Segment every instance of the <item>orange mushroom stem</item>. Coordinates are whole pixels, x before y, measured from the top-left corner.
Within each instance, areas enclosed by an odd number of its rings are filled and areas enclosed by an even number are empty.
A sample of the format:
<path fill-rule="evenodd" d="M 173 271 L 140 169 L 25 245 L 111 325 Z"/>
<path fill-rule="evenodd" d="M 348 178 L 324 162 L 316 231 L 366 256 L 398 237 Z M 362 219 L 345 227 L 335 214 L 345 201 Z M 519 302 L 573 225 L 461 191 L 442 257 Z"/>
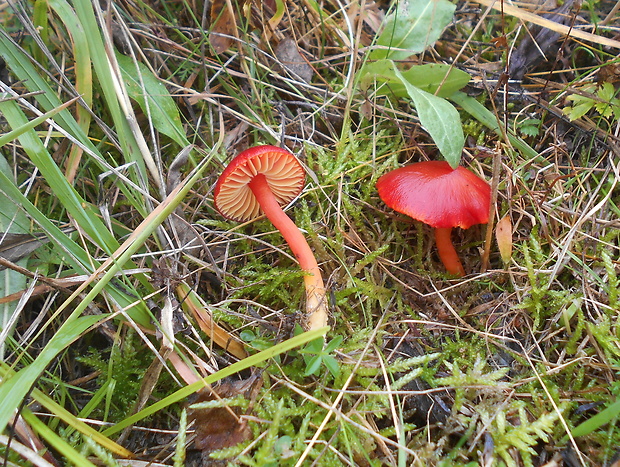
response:
<path fill-rule="evenodd" d="M 239 221 L 247 221 L 257 218 L 262 212 L 281 233 L 306 274 L 304 278 L 306 293 L 306 328 L 313 330 L 327 325 L 328 317 L 328 308 L 321 273 L 313 253 L 303 235 L 281 207 L 292 201 L 302 191 L 305 181 L 305 172 L 298 160 L 288 151 L 275 146 L 263 145 L 247 149 L 234 158 L 218 179 L 214 192 L 214 201 L 216 209 L 225 217 Z"/>
<path fill-rule="evenodd" d="M 276 228 L 280 232 L 298 261 L 302 270 L 306 273 L 304 280 L 306 292 L 306 308 L 309 314 L 307 325 L 308 329 L 317 329 L 327 324 L 327 310 L 324 287 L 320 270 L 315 257 L 305 238 L 298 228 L 282 209 L 267 182 L 266 177 L 262 174 L 257 174 L 248 185 L 258 201 L 263 212 Z"/>
<path fill-rule="evenodd" d="M 450 274 L 457 277 L 461 277 L 465 275 L 465 271 L 463 266 L 455 249 L 451 238 L 452 228 L 435 228 L 435 240 L 439 257 L 447 271 Z"/>

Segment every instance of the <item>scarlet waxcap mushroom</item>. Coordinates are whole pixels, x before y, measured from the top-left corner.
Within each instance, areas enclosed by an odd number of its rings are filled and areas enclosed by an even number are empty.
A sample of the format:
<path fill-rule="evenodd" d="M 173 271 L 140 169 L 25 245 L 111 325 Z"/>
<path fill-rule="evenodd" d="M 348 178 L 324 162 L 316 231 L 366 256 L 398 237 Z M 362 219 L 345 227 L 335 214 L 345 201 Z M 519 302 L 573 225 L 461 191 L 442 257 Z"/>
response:
<path fill-rule="evenodd" d="M 214 192 L 214 203 L 216 208 L 224 217 L 239 221 L 247 221 L 259 216 L 262 212 L 281 233 L 299 262 L 301 268 L 307 273 L 304 277 L 306 292 L 307 327 L 311 330 L 326 326 L 328 316 L 325 293 L 321 273 L 313 253 L 304 237 L 293 222 L 282 209 L 281 205 L 288 204 L 302 191 L 305 181 L 305 172 L 298 160 L 289 151 L 274 146 L 264 145 L 247 149 L 233 159 L 218 179 Z"/>
<path fill-rule="evenodd" d="M 216 209 L 225 217 L 235 221 L 244 222 L 261 216 L 260 204 L 249 185 L 256 175 L 263 174 L 270 188 L 280 205 L 286 205 L 299 195 L 305 185 L 305 171 L 293 154 L 279 147 L 265 145 L 249 148 L 241 153 L 231 161 L 219 178 L 214 191 L 214 200 Z"/>
<path fill-rule="evenodd" d="M 491 189 L 488 183 L 463 167 L 453 169 L 446 161 L 425 161 L 398 168 L 380 177 L 377 183 L 377 189 L 382 200 L 391 208 L 434 227 L 438 251 L 443 263 L 451 274 L 461 276 L 465 274 L 450 238 L 451 229 L 455 227 L 468 228 L 473 225 L 487 223 L 490 209 Z"/>

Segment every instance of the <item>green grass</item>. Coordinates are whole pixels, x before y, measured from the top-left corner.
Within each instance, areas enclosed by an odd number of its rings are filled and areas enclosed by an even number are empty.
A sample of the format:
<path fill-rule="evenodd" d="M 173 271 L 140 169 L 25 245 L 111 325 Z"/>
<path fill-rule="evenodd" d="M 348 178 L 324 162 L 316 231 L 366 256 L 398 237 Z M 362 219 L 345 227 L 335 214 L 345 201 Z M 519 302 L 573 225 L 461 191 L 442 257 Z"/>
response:
<path fill-rule="evenodd" d="M 516 101 L 493 100 L 496 72 L 505 67 L 506 51 L 494 43 L 516 19 L 492 14 L 483 21 L 457 4 L 455 20 L 410 65 L 455 64 L 476 79 L 468 88 L 434 97 L 458 108 L 467 144 L 460 163 L 485 177 L 497 190 L 495 221 L 508 214 L 513 224 L 513 254 L 506 265 L 485 225 L 452 234 L 468 276 L 448 279 L 436 253 L 431 229 L 389 209 L 379 198 L 374 184 L 381 175 L 405 164 L 441 157 L 437 134 L 424 129 L 421 123 L 446 124 L 414 98 L 416 85 L 436 89 L 440 84 L 389 69 L 371 76 L 360 72 L 371 50 L 402 68 L 409 66 L 387 53 L 377 27 L 383 12 L 378 4 L 262 2 L 238 4 L 230 49 L 214 54 L 208 30 L 214 15 L 197 4 L 180 2 L 117 4 L 109 12 L 86 0 L 51 0 L 11 8 L 0 5 L 0 52 L 11 80 L 0 92 L 0 227 L 11 234 L 44 233 L 48 241 L 27 255 L 5 256 L 16 267 L 0 270 L 2 294 L 23 297 L 0 304 L 3 357 L 0 368 L 0 453 L 15 465 L 34 465 L 47 455 L 66 465 L 117 465 L 115 459 L 135 458 L 165 465 L 199 465 L 201 454 L 236 465 L 463 465 L 539 466 L 573 455 L 581 465 L 608 465 L 620 443 L 618 289 L 618 160 L 615 153 L 617 117 L 616 81 L 596 75 L 618 65 L 611 50 L 587 43 L 568 49 L 568 62 L 536 64 Z M 304 305 L 303 274 L 281 236 L 264 218 L 241 225 L 222 218 L 213 206 L 212 188 L 231 157 L 255 144 L 284 145 L 296 154 L 307 169 L 307 187 L 287 210 L 314 250 L 328 289 L 331 329 L 302 333 Z M 30 450 L 30 462 L 17 454 L 25 439 L 12 428 L 15 409 L 43 450 Z M 313 76 L 308 83 L 285 68 L 291 50 L 277 49 L 290 36 L 302 53 L 301 70 Z M 609 1 L 581 11 L 586 21 L 613 7 Z M 226 443 L 205 420 L 229 427 Z M 228 352 L 217 345 L 230 339 L 238 346 Z M 575 114 L 575 102 L 587 102 L 587 112 Z M 595 78 L 611 81 L 590 93 Z M 214 322 L 220 327 L 217 339 L 207 335 Z M 487 270 L 480 265 L 486 247 L 490 252 Z M 518 45 L 525 34 L 506 36 Z"/>

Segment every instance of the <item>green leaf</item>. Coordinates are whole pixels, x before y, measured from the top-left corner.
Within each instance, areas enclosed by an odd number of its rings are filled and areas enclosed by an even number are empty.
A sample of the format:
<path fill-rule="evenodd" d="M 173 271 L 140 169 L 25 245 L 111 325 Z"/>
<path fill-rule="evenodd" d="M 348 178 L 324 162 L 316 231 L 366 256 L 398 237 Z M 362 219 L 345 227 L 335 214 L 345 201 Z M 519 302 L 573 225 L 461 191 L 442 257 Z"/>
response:
<path fill-rule="evenodd" d="M 335 357 L 330 356 L 326 356 L 322 359 L 324 364 L 328 370 L 334 377 L 338 377 L 340 373 L 340 365 L 338 361 Z"/>
<path fill-rule="evenodd" d="M 388 58 L 394 60 L 404 60 L 414 54 L 422 52 L 430 45 L 436 42 L 445 28 L 452 20 L 456 6 L 447 0 L 411 0 L 398 2 L 394 11 L 386 17 L 382 33 L 377 40 L 376 44 L 384 47 L 375 49 L 370 53 L 369 58 L 373 60 Z"/>
<path fill-rule="evenodd" d="M 324 349 L 324 353 L 329 354 L 335 351 L 341 344 L 343 340 L 343 336 L 335 336 Z"/>
<path fill-rule="evenodd" d="M 610 103 L 615 97 L 617 93 L 615 87 L 609 82 L 604 82 L 601 86 L 597 93 L 598 97 Z"/>
<path fill-rule="evenodd" d="M 564 110 L 567 114 L 570 120 L 573 121 L 582 117 L 588 113 L 594 106 L 595 102 L 592 100 L 588 100 L 590 101 L 585 101 L 580 103 L 573 106 L 566 107 Z"/>
<path fill-rule="evenodd" d="M 168 136 L 183 147 L 190 145 L 182 128 L 180 115 L 176 105 L 165 85 L 142 63 L 134 62 L 130 57 L 117 53 L 116 58 L 121 69 L 126 88 L 130 98 L 137 102 L 144 113 L 150 115 L 152 123 L 158 131 Z"/>
<path fill-rule="evenodd" d="M 315 374 L 320 369 L 323 359 L 321 355 L 316 355 L 308 359 L 305 373 L 304 374 L 305 376 L 309 376 Z"/>
<path fill-rule="evenodd" d="M 469 74 L 456 68 L 441 64 L 428 64 L 424 65 L 415 65 L 405 71 L 400 72 L 402 77 L 410 84 L 422 90 L 441 97 L 448 97 L 465 86 L 470 80 Z M 374 62 L 368 62 L 361 70 L 361 89 L 367 89 L 373 80 L 380 84 L 389 83 L 389 88 L 380 94 L 393 95 L 400 98 L 408 96 L 407 89 L 396 74 L 396 64 L 390 60 L 385 59 Z"/>
<path fill-rule="evenodd" d="M 417 111 L 421 124 L 430 135 L 445 159 L 455 169 L 459 164 L 464 144 L 464 137 L 460 117 L 458 112 L 454 106 L 446 100 L 421 90 L 409 83 L 396 68 L 395 73 L 405 87 Z"/>
<path fill-rule="evenodd" d="M 521 139 L 505 130 L 503 131 L 495 115 L 474 98 L 459 91 L 450 96 L 450 100 L 458 104 L 468 113 L 477 120 L 500 136 L 506 131 L 508 139 L 512 145 L 524 155 L 529 157 L 530 159 L 534 159 L 538 157 L 538 153 L 525 142 Z"/>
<path fill-rule="evenodd" d="M 318 354 L 322 352 L 323 350 L 324 343 L 324 339 L 320 338 L 310 342 L 302 349 L 300 349 L 300 353 L 305 354 Z"/>
<path fill-rule="evenodd" d="M 579 425 L 572 430 L 571 433 L 574 437 L 584 436 L 615 419 L 620 415 L 620 401 L 617 401 L 605 409 Z"/>

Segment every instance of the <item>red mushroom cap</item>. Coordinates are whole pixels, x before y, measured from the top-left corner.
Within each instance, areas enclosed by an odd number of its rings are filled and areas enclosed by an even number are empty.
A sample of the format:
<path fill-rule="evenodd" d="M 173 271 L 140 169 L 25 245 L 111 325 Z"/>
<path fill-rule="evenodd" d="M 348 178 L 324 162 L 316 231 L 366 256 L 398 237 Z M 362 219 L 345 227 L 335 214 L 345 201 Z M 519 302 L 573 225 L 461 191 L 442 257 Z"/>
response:
<path fill-rule="evenodd" d="M 305 171 L 295 156 L 288 151 L 278 147 L 266 145 L 249 148 L 242 152 L 234 158 L 223 172 L 218 180 L 214 192 L 214 203 L 216 208 L 224 217 L 241 222 L 253 219 L 259 216 L 261 212 L 261 208 L 252 191 L 248 185 L 256 175 L 263 174 L 266 178 L 268 184 L 280 205 L 289 204 L 301 191 L 305 183 Z"/>
<path fill-rule="evenodd" d="M 446 161 L 426 161 L 409 165 L 392 171 L 379 178 L 376 185 L 381 199 L 391 208 L 436 228 L 445 228 L 460 227 L 466 229 L 476 224 L 488 223 L 491 193 L 490 185 L 470 171 L 462 167 L 453 170 Z"/>

